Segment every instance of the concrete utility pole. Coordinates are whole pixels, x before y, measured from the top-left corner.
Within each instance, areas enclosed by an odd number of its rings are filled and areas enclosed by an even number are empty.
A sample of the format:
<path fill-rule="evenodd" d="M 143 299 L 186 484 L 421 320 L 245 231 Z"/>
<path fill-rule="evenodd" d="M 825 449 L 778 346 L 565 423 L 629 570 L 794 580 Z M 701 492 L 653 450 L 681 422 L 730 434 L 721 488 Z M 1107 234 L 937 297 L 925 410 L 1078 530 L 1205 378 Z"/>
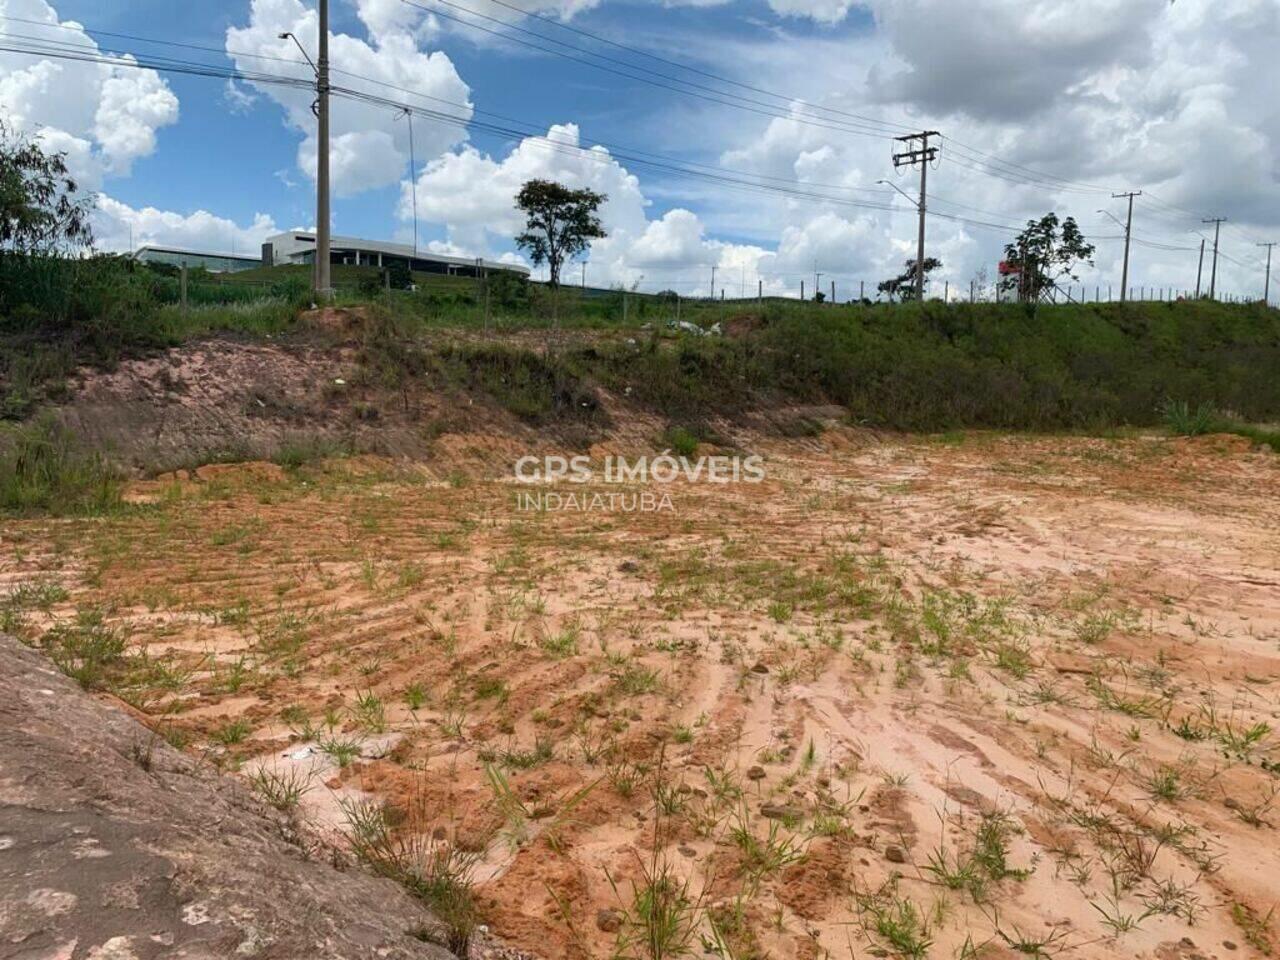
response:
<path fill-rule="evenodd" d="M 1206 224 L 1211 223 L 1215 224 L 1215 234 L 1213 246 L 1213 256 L 1211 272 L 1210 299 L 1216 299 L 1216 272 L 1218 260 L 1220 229 L 1220 225 L 1228 218 L 1208 218 L 1201 221 Z"/>
<path fill-rule="evenodd" d="M 1196 288 L 1195 289 L 1195 297 L 1198 301 L 1200 297 L 1202 278 L 1203 264 L 1206 240 L 1202 237 L 1200 246 Z"/>
<path fill-rule="evenodd" d="M 332 291 L 330 258 L 331 238 L 330 166 L 329 0 L 318 0 L 319 24 L 319 51 L 317 67 L 317 109 L 318 131 L 317 156 L 317 240 L 316 251 L 317 263 L 316 280 L 317 294 L 327 299 Z"/>
<path fill-rule="evenodd" d="M 327 299 L 331 291 L 330 236 L 330 192 L 329 51 L 328 34 L 329 12 L 328 0 L 318 0 L 319 28 L 319 48 L 318 63 L 313 61 L 294 33 L 286 32 L 278 35 L 280 40 L 291 38 L 315 73 L 317 98 L 311 107 L 317 119 L 317 239 L 313 275 L 313 287 L 318 299 Z M 416 225 L 415 221 L 415 249 L 416 245 Z"/>
<path fill-rule="evenodd" d="M 1264 285 L 1264 294 L 1263 301 L 1264 305 L 1269 304 L 1269 284 L 1271 263 L 1272 249 L 1276 244 L 1275 242 L 1258 243 L 1258 246 L 1267 248 L 1266 273 L 1266 277 Z"/>
<path fill-rule="evenodd" d="M 815 284 L 814 288 L 815 292 L 815 298 L 816 298 L 821 289 L 820 282 L 822 274 L 817 271 L 817 264 L 815 260 Z"/>
<path fill-rule="evenodd" d="M 1133 204 L 1134 197 L 1142 195 L 1140 191 L 1117 194 L 1113 194 L 1113 199 L 1128 198 L 1128 213 L 1125 228 L 1125 244 L 1121 290 L 1121 303 L 1125 302 L 1128 285 Z"/>
<path fill-rule="evenodd" d="M 413 121 L 413 113 L 410 107 L 404 107 L 401 114 L 407 119 L 410 145 L 410 170 L 413 208 L 413 255 L 416 260 L 418 254 L 418 210 L 417 191 L 416 154 Z"/>
<path fill-rule="evenodd" d="M 920 191 L 918 205 L 919 222 L 918 231 L 918 247 L 916 265 L 916 285 L 917 303 L 924 301 L 926 216 L 927 204 L 927 172 L 929 163 L 936 159 L 938 152 L 937 147 L 929 147 L 929 138 L 941 135 L 936 131 L 923 131 L 917 134 L 894 138 L 899 142 L 903 143 L 908 149 L 893 155 L 895 170 L 905 166 L 914 166 L 918 163 L 921 169 Z M 919 148 L 913 148 L 916 141 L 920 143 Z"/>
<path fill-rule="evenodd" d="M 715 296 L 715 280 L 716 266 L 712 264 L 711 271 L 711 280 L 709 294 L 710 299 L 714 300 Z"/>

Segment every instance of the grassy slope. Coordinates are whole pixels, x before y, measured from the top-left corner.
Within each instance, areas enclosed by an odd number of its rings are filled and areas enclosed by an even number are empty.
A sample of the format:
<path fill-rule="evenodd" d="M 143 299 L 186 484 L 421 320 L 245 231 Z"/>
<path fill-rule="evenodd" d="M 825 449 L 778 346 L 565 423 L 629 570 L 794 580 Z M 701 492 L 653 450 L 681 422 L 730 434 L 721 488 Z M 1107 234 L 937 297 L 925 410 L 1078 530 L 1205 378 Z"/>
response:
<path fill-rule="evenodd" d="M 1280 421 L 1280 312 L 1259 307 L 1202 303 L 1068 306 L 1031 310 L 1015 305 L 836 306 L 785 302 L 682 305 L 682 317 L 706 327 L 725 321 L 731 336 L 696 336 L 667 329 L 675 306 L 650 297 L 628 302 L 624 328 L 621 300 L 564 298 L 557 309 L 562 327 L 604 329 L 605 336 L 542 335 L 551 314 L 545 291 L 534 290 L 531 302 L 492 311 L 490 340 L 477 335 L 485 314 L 469 297 L 428 293 L 398 295 L 364 307 L 370 317 L 361 339 L 359 379 L 373 391 L 411 389 L 458 391 L 496 403 L 530 423 L 578 421 L 592 433 L 609 423 L 602 388 L 665 417 L 675 429 L 706 438 L 708 418 L 798 402 L 841 404 L 855 422 L 926 432 L 971 427 L 1029 430 L 1099 430 L 1164 422 L 1182 434 L 1228 428 L 1278 449 L 1280 437 L 1273 428 L 1242 425 Z M 302 304 L 277 298 L 256 302 L 130 312 L 124 330 L 101 322 L 44 345 L 58 357 L 43 381 L 15 379 L 13 361 L 7 366 L 3 397 L 10 416 L 33 422 L 0 430 L 0 509 L 99 510 L 118 496 L 109 465 L 93 452 L 75 451 L 66 436 L 36 414 L 60 374 L 81 362 L 109 362 L 115 357 L 218 332 L 255 336 L 290 332 Z M 524 328 L 521 347 L 500 332 Z M 441 330 L 470 333 L 463 339 L 441 335 Z"/>
<path fill-rule="evenodd" d="M 854 418 L 891 427 L 932 430 L 966 426 L 1026 429 L 1097 428 L 1158 423 L 1167 400 L 1210 405 L 1250 421 L 1270 421 L 1280 413 L 1280 313 L 1253 307 L 1187 303 L 1050 307 L 1031 312 L 1015 305 L 945 305 L 864 307 L 766 304 L 760 326 L 743 336 L 659 338 L 651 334 L 561 351 L 550 363 L 578 379 L 628 391 L 632 398 L 670 416 L 695 417 L 701 412 L 736 410 L 775 398 L 846 405 Z M 729 318 L 735 307 L 711 305 L 685 313 L 701 324 Z M 509 367 L 513 358 L 474 348 L 471 364 Z"/>

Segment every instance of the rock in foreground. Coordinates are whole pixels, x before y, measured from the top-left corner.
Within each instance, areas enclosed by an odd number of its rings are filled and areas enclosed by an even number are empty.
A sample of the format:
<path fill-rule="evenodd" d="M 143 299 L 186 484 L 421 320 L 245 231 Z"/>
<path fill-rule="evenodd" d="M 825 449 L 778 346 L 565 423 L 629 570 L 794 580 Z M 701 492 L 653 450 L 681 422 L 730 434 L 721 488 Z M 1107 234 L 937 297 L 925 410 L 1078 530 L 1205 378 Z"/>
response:
<path fill-rule="evenodd" d="M 262 810 L 241 784 L 209 770 L 166 744 L 124 713 L 94 700 L 33 650 L 0 635 L 0 957 L 36 960 L 89 957 L 134 958 L 425 958 L 445 960 L 453 955 L 415 935 L 433 925 L 421 906 L 397 886 L 356 869 L 342 871 L 310 859 L 282 837 L 281 824 Z"/>

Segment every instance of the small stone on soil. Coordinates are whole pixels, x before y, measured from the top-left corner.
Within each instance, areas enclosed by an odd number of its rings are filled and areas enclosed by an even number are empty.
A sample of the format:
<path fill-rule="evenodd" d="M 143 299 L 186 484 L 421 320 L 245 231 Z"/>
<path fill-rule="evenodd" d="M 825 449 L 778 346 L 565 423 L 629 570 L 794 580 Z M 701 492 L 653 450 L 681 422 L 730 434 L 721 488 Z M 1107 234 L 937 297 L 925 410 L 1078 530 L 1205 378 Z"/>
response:
<path fill-rule="evenodd" d="M 599 929 L 604 932 L 611 933 L 616 932 L 621 929 L 623 917 L 617 910 L 609 909 L 602 909 L 598 911 L 596 918 L 596 924 Z"/>

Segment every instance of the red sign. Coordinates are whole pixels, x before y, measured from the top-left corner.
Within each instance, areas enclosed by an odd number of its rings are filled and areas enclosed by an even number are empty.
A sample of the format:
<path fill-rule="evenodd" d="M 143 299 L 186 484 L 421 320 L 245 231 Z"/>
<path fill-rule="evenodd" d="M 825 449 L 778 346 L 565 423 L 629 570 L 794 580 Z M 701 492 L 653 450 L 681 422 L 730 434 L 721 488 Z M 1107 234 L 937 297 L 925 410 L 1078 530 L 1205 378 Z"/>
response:
<path fill-rule="evenodd" d="M 999 274 L 1003 276 L 1013 274 L 1020 274 L 1022 265 L 1005 261 L 1000 261 L 998 267 Z"/>

